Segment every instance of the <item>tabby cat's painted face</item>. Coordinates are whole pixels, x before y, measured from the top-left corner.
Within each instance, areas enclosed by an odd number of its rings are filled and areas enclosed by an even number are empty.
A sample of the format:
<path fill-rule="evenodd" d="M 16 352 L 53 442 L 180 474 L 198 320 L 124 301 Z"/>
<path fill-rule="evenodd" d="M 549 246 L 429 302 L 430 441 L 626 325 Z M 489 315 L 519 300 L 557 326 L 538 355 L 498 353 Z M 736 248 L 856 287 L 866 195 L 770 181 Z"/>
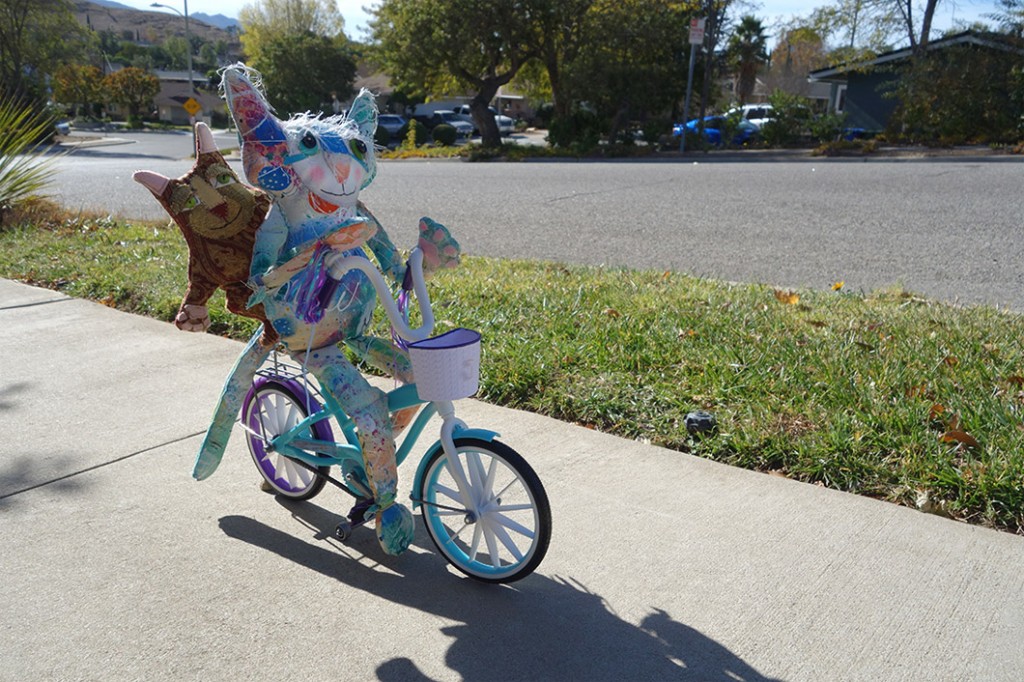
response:
<path fill-rule="evenodd" d="M 205 153 L 200 155 L 194 168 L 182 178 L 171 180 L 166 194 L 166 209 L 179 224 L 187 225 L 197 234 L 207 237 L 220 239 L 232 237 L 250 225 L 257 206 L 255 191 L 241 182 L 219 153 Z"/>

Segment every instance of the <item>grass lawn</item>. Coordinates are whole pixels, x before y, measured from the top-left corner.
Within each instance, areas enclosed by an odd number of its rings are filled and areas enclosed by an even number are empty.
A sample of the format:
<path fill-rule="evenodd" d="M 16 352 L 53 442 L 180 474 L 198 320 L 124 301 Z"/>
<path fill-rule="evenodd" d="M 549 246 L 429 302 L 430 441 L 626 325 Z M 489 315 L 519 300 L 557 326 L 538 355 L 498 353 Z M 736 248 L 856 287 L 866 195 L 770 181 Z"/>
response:
<path fill-rule="evenodd" d="M 667 272 L 649 272 L 467 257 L 459 270 L 441 273 L 430 283 L 440 331 L 453 326 L 475 327 L 485 335 L 480 398 L 715 460 L 903 504 L 1024 535 L 1024 316 L 984 307 L 960 308 L 929 301 L 898 290 L 862 295 L 842 292 L 780 292 L 764 286 L 726 284 Z M 184 290 L 187 249 L 176 227 L 126 224 L 103 219 L 54 217 L 43 213 L 27 218 L 29 226 L 0 230 L 0 276 L 95 300 L 128 311 L 171 321 Z M 227 313 L 220 295 L 211 305 L 213 332 L 244 340 L 254 329 L 251 321 Z M 685 415 L 699 409 L 716 416 L 718 432 L 700 439 L 687 433 Z"/>

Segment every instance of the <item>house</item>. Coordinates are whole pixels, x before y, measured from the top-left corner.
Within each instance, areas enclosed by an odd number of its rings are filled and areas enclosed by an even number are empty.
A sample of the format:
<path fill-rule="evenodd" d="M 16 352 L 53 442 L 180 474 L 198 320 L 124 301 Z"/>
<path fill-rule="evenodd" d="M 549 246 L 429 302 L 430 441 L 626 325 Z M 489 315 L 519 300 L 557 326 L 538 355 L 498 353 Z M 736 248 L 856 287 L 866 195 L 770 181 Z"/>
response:
<path fill-rule="evenodd" d="M 160 91 L 154 99 L 158 120 L 174 124 L 189 124 L 192 116 L 185 106 L 190 97 L 196 100 L 201 108 L 195 115 L 196 119 L 210 123 L 214 117 L 221 119 L 227 116 L 226 106 L 216 90 L 208 90 L 206 75 L 193 73 L 193 88 L 191 93 L 188 86 L 189 76 L 187 71 L 157 71 L 153 73 L 160 79 Z"/>
<path fill-rule="evenodd" d="M 886 129 L 889 120 L 897 105 L 897 99 L 886 94 L 900 77 L 898 67 L 907 64 L 912 56 L 912 49 L 908 47 L 878 55 L 873 59 L 859 63 L 835 65 L 813 71 L 808 75 L 808 81 L 829 84 L 828 111 L 846 115 L 847 126 L 870 132 L 878 132 Z M 1002 39 L 998 34 L 981 33 L 973 31 L 966 31 L 929 42 L 925 50 L 930 53 L 957 47 L 970 47 L 1014 53 L 1024 56 L 1024 51 Z"/>

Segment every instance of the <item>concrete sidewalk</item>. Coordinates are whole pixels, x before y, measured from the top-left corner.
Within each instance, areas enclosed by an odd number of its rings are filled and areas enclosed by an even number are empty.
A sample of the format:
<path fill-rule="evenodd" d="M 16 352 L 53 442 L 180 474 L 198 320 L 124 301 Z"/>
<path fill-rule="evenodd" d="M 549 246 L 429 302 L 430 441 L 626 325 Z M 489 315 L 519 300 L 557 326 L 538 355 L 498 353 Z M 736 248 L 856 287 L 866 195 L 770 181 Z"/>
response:
<path fill-rule="evenodd" d="M 555 531 L 549 553 L 537 573 L 511 587 L 486 586 L 452 573 L 421 530 L 415 546 L 400 558 L 386 557 L 366 529 L 342 546 L 330 534 L 349 501 L 331 489 L 307 503 L 284 503 L 262 492 L 239 430 L 215 476 L 199 484 L 189 477 L 194 455 L 224 377 L 242 346 L 214 336 L 182 333 L 173 326 L 0 279 L 0 339 L 7 354 L 0 373 L 0 576 L 0 680 L 638 680 L 1024 680 L 1024 538 L 957 523 L 885 503 L 717 464 L 520 412 L 464 400 L 459 413 L 472 425 L 492 427 L 534 464 L 551 497 Z M 403 485 L 408 485 L 416 462 L 402 466 Z"/>

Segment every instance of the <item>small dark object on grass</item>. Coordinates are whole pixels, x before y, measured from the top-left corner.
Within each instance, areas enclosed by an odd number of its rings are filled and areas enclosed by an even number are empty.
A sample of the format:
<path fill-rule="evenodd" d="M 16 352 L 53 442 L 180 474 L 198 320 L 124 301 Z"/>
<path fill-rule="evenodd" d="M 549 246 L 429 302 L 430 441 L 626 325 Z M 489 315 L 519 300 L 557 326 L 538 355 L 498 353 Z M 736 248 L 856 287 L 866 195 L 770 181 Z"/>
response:
<path fill-rule="evenodd" d="M 685 423 L 687 430 L 690 435 L 701 437 L 714 434 L 717 430 L 717 423 L 714 415 L 705 411 L 697 411 L 686 414 Z"/>

